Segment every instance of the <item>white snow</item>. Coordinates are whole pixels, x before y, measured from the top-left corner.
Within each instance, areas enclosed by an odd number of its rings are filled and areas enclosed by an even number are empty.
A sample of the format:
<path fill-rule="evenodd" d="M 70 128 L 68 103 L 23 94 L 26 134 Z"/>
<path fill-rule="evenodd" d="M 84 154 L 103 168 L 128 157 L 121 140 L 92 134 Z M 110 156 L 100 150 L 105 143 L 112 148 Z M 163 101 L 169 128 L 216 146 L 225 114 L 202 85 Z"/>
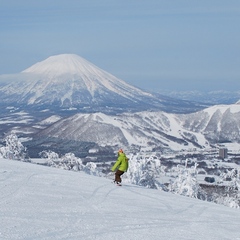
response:
<path fill-rule="evenodd" d="M 82 118 L 89 119 L 90 115 L 92 120 L 96 122 L 100 122 L 111 125 L 119 129 L 127 140 L 129 145 L 138 145 L 147 150 L 148 146 L 148 142 L 153 138 L 158 139 L 163 143 L 170 146 L 173 151 L 188 150 L 196 147 L 190 142 L 187 146 L 180 143 L 172 141 L 162 136 L 157 132 L 151 131 L 146 131 L 145 127 L 147 128 L 159 130 L 159 129 L 163 129 L 166 134 L 173 137 L 178 137 L 179 139 L 183 139 L 183 132 L 188 133 L 195 136 L 199 144 L 206 147 L 208 146 L 208 142 L 203 134 L 186 130 L 181 124 L 180 120 L 178 120 L 177 115 L 160 112 L 149 112 L 145 111 L 132 114 L 130 113 L 125 113 L 121 115 L 117 116 L 112 116 L 101 113 L 85 114 L 76 114 L 74 122 L 75 126 L 77 126 L 77 122 Z M 138 129 L 138 131 L 133 131 L 134 127 Z M 107 144 L 106 142 L 103 143 Z"/>
<path fill-rule="evenodd" d="M 239 210 L 215 204 L 152 189 L 147 189 L 137 186 L 124 183 L 122 187 L 118 187 L 112 184 L 109 179 L 91 176 L 81 172 L 74 172 L 11 160 L 0 159 L 0 240 L 13 239 L 45 239 L 72 239 L 118 240 L 126 239 L 133 240 L 146 239 L 177 240 L 192 239 L 196 240 L 209 239 L 213 240 L 228 239 L 235 240 L 240 239 L 240 214 Z"/>
<path fill-rule="evenodd" d="M 53 115 L 45 119 L 39 123 L 40 125 L 51 124 L 56 122 L 60 120 L 62 117 L 61 117 L 57 115 Z"/>
<path fill-rule="evenodd" d="M 88 74 L 92 64 L 79 56 L 74 54 L 61 54 L 56 56 L 52 56 L 43 61 L 39 62 L 24 70 L 23 73 L 33 73 L 44 74 L 52 77 L 68 73 L 73 74 Z"/>
<path fill-rule="evenodd" d="M 225 144 L 220 144 L 229 150 L 228 151 L 228 152 L 236 154 L 240 154 L 240 144 L 238 143 L 223 143 Z"/>
<path fill-rule="evenodd" d="M 111 74 L 103 70 L 81 57 L 75 54 L 61 54 L 59 55 L 51 56 L 43 61 L 39 62 L 24 70 L 21 74 L 32 74 L 37 75 L 37 80 L 41 75 L 43 79 L 40 83 L 38 80 L 38 90 L 35 89 L 33 91 L 33 86 L 36 84 L 32 82 L 30 85 L 31 91 L 35 92 L 35 95 L 31 99 L 30 104 L 36 102 L 38 98 L 42 96 L 45 89 L 49 87 L 50 89 L 53 83 L 57 83 L 62 86 L 68 80 L 70 88 L 62 97 L 61 95 L 62 103 L 65 99 L 69 99 L 71 101 L 72 96 L 72 92 L 74 88 L 86 88 L 94 97 L 94 92 L 103 88 L 103 87 L 111 91 L 123 96 L 131 98 L 132 94 L 137 93 L 142 95 L 151 96 L 151 94 L 143 91 L 128 84 L 122 80 L 117 78 Z M 123 91 L 122 88 L 128 89 L 128 91 Z M 28 88 L 27 91 L 30 91 Z M 30 75 L 32 78 L 34 77 Z"/>
<path fill-rule="evenodd" d="M 34 121 L 34 118 L 30 115 L 29 114 L 29 113 L 23 111 L 19 111 L 21 112 L 11 113 L 11 114 L 7 116 L 1 117 L 0 121 L 0 125 L 3 124 L 1 125 L 9 124 L 7 125 L 12 124 L 28 124 Z"/>
<path fill-rule="evenodd" d="M 240 105 L 238 104 L 232 104 L 230 105 L 215 105 L 211 107 L 205 109 L 202 111 L 207 112 L 211 117 L 217 110 L 219 111 L 223 114 L 224 113 L 228 110 L 232 113 L 238 113 L 240 110 Z"/>

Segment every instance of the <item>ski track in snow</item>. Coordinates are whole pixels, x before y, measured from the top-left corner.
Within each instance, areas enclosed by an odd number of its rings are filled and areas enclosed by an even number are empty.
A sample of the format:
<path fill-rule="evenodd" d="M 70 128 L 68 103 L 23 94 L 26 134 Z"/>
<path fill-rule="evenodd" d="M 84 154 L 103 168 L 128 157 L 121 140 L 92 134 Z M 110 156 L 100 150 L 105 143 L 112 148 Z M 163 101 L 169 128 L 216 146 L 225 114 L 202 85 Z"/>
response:
<path fill-rule="evenodd" d="M 226 207 L 164 192 L 124 183 L 122 187 L 118 187 L 111 183 L 109 179 L 91 176 L 81 172 L 74 172 L 15 161 L 0 159 L 0 239 L 33 239 L 37 240 L 44 239 L 95 239 L 100 240 L 117 239 L 172 239 L 209 239 L 213 240 L 226 239 L 240 239 L 240 231 L 239 227 L 240 215 L 239 210 Z"/>

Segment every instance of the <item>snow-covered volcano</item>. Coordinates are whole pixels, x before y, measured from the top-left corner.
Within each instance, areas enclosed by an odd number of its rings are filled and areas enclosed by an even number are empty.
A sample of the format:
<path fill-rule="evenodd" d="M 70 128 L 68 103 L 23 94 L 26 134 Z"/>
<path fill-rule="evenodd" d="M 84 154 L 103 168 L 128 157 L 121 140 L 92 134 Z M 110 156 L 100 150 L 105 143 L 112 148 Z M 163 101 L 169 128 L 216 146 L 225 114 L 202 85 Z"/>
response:
<path fill-rule="evenodd" d="M 118 110 L 127 111 L 132 110 L 137 111 L 153 109 L 158 110 L 177 111 L 200 108 L 188 102 L 176 100 L 158 94 L 154 94 L 143 91 L 133 86 L 103 70 L 79 56 L 74 54 L 63 54 L 52 56 L 43 61 L 37 63 L 18 74 L 9 77 L 7 82 L 4 75 L 0 77 L 0 99 L 2 103 L 27 105 L 32 107 L 37 106 L 48 108 L 51 106 L 55 109 L 71 108 L 74 107 L 78 109 L 88 109 L 88 111 L 105 111 L 103 112 Z"/>
<path fill-rule="evenodd" d="M 113 93 L 119 94 L 124 97 L 130 97 L 134 94 L 138 95 L 137 94 L 145 96 L 151 96 L 150 94 L 140 90 L 115 77 L 107 72 L 99 68 L 93 64 L 79 56 L 74 54 L 60 54 L 62 55 L 52 56 L 41 62 L 35 64 L 22 72 L 23 73 L 27 73 L 38 74 L 45 77 L 41 80 L 42 86 L 42 90 L 46 90 L 48 86 L 43 84 L 49 83 L 53 84 L 68 84 L 68 95 L 62 96 L 62 101 L 67 99 L 72 101 L 72 96 L 75 91 L 84 89 L 88 91 L 93 99 L 97 92 L 102 93 L 107 90 Z"/>

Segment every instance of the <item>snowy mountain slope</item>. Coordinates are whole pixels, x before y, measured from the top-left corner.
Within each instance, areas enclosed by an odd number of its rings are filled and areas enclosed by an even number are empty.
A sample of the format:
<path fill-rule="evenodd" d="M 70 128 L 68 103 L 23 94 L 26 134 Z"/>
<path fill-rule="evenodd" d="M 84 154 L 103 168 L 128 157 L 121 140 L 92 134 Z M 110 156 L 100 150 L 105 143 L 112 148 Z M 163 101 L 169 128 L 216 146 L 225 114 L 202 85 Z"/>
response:
<path fill-rule="evenodd" d="M 48 125 L 56 122 L 60 120 L 61 118 L 62 117 L 55 115 L 53 115 L 45 119 L 38 123 L 40 125 Z"/>
<path fill-rule="evenodd" d="M 240 104 L 232 104 L 230 105 L 216 105 L 195 113 L 185 115 L 181 115 L 181 120 L 183 121 L 182 126 L 186 129 L 192 131 L 201 133 L 206 136 L 207 140 L 218 142 L 226 142 L 230 141 L 235 142 L 240 142 Z"/>
<path fill-rule="evenodd" d="M 150 93 L 141 90 L 119 79 L 77 55 L 73 54 L 63 54 L 52 56 L 43 61 L 37 63 L 18 74 L 9 76 L 0 76 L 0 99 L 2 104 L 17 104 L 21 106 L 26 105 L 30 106 L 31 108 L 38 107 L 46 108 L 51 106 L 55 109 L 59 109 L 75 107 L 82 111 L 94 112 L 98 111 L 109 112 L 118 110 L 119 111 L 156 109 L 170 111 L 175 111 L 180 112 L 199 109 L 204 107 L 187 101 L 177 100 L 157 94 Z M 8 81 L 5 80 L 8 77 Z"/>
<path fill-rule="evenodd" d="M 233 209 L 219 205 L 152 189 L 148 189 L 123 183 L 123 187 L 114 186 L 108 179 L 88 175 L 82 172 L 74 172 L 41 166 L 12 160 L 0 159 L 0 201 L 1 205 L 0 212 L 0 236 L 1 240 L 32 239 L 69 239 L 73 240 L 80 239 L 110 240 L 115 239 L 146 239 L 179 240 L 192 239 L 196 240 L 209 239 L 214 240 L 225 239 L 238 240 L 240 235 L 239 225 L 240 217 L 239 210 Z"/>
<path fill-rule="evenodd" d="M 152 151 L 157 149 L 161 151 L 168 150 L 178 151 L 186 149 L 190 150 L 194 148 L 198 149 L 209 148 L 211 144 L 226 142 L 240 142 L 240 104 L 233 104 L 231 105 L 217 105 L 195 113 L 187 114 L 174 114 L 163 112 L 149 112 L 127 113 L 112 116 L 101 113 L 85 114 L 77 114 L 67 118 L 62 119 L 45 129 L 39 132 L 39 136 L 55 137 L 55 138 L 90 142 L 94 142 L 101 146 L 110 146 L 118 148 L 120 146 L 127 148 L 139 149 Z"/>
<path fill-rule="evenodd" d="M 175 150 L 187 149 L 197 147 L 201 148 L 208 146 L 208 142 L 203 135 L 182 128 L 179 121 L 175 115 L 162 112 L 141 112 L 133 114 L 127 113 L 115 116 L 106 115 L 102 113 L 86 114 L 78 114 L 61 120 L 40 132 L 40 136 L 56 137 L 56 138 L 99 143 L 100 146 L 113 146 L 132 147 L 137 146 L 147 150 L 147 149 L 151 150 L 157 146 L 163 150 L 165 148 Z"/>
<path fill-rule="evenodd" d="M 67 78 L 72 77 L 68 83 L 69 85 L 72 84 L 71 91 L 74 91 L 74 89 L 79 89 L 84 88 L 90 93 L 93 98 L 95 97 L 95 92 L 99 91 L 100 92 L 106 89 L 122 96 L 125 97 L 131 96 L 134 93 L 142 95 L 151 96 L 151 94 L 147 93 L 127 84 L 127 83 L 117 78 L 103 70 L 77 55 L 71 54 L 60 54 L 62 55 L 54 56 L 50 57 L 45 60 L 34 65 L 23 71 L 23 73 L 31 73 L 46 76 L 46 78 L 42 80 L 42 84 L 46 84 L 53 79 L 58 81 L 58 84 L 64 84 Z M 62 101 L 63 101 L 69 96 L 63 96 Z M 48 86 L 42 86 L 44 91 Z M 72 97 L 72 92 L 70 92 L 69 97 Z M 78 86 L 77 80 L 81 80 Z M 33 100 L 36 101 L 36 99 Z"/>

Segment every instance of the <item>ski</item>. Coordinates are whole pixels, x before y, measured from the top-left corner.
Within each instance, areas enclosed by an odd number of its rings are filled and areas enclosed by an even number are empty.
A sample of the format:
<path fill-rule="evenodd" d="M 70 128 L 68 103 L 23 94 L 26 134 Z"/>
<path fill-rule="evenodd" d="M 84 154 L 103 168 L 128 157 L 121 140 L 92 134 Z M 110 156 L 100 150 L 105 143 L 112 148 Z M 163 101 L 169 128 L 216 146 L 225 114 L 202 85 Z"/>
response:
<path fill-rule="evenodd" d="M 122 184 L 121 183 L 117 183 L 114 181 L 111 182 L 117 186 L 122 186 Z"/>

